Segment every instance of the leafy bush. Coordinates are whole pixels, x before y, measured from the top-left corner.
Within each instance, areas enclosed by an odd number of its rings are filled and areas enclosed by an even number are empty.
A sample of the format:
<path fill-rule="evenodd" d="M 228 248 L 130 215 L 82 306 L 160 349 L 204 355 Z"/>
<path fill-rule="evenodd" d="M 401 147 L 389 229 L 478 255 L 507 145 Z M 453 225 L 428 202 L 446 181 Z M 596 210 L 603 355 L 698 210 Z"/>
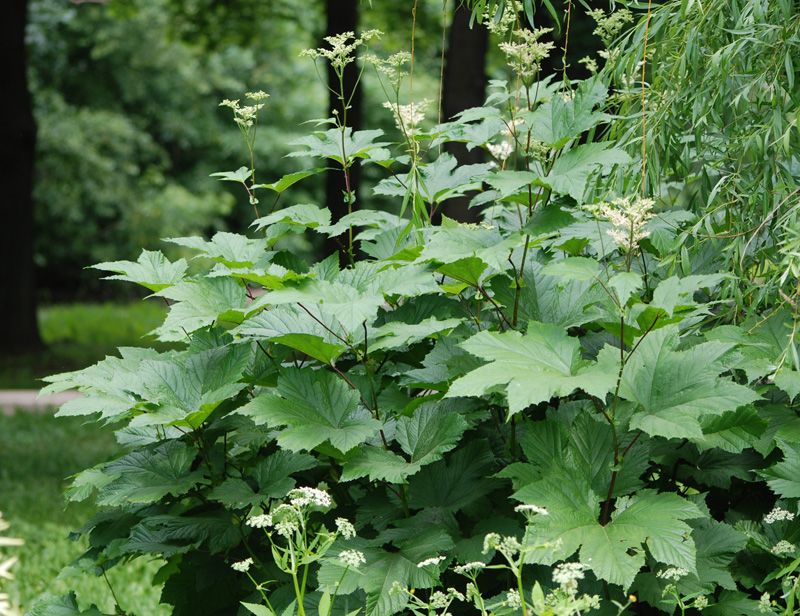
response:
<path fill-rule="evenodd" d="M 544 31 L 523 30 L 497 16 L 513 84 L 496 82 L 488 103 L 430 131 L 421 129 L 422 103 L 398 104 L 403 55 L 376 63 L 387 80 L 404 152 L 393 156 L 380 130 L 354 132 L 337 117 L 297 143 L 298 155 L 317 157 L 347 173 L 357 163 L 390 169 L 375 192 L 397 198 L 397 213 L 354 209 L 352 194 L 344 195 L 351 213 L 333 222 L 328 210 L 306 202 L 259 214 L 256 238 L 232 234 L 172 239 L 215 265 L 190 277 L 187 262 L 145 250 L 138 260 L 99 264 L 113 279 L 133 281 L 172 303 L 158 337 L 186 344 L 177 353 L 128 348 L 86 370 L 50 377 L 49 392 L 77 386 L 88 395 L 61 408 L 61 416 L 84 415 L 118 426 L 117 437 L 131 452 L 78 474 L 66 495 L 73 501 L 95 494 L 104 509 L 78 530 L 92 545 L 79 563 L 100 572 L 146 554 L 165 559 L 162 600 L 177 614 L 346 614 L 443 613 L 462 602 L 484 614 L 619 613 L 635 599 L 665 613 L 695 608 L 717 615 L 774 612 L 773 598 L 782 597 L 790 613 L 797 593 L 798 476 L 797 414 L 791 402 L 800 391 L 794 338 L 796 315 L 780 307 L 738 323 L 718 297 L 733 274 L 725 269 L 695 272 L 683 258 L 693 213 L 643 196 L 635 179 L 645 165 L 637 150 L 596 136 L 613 121 L 605 72 L 578 84 L 539 79 L 539 62 L 551 50 Z M 302 231 L 340 239 L 342 251 L 310 265 L 281 247 L 282 238 Z M 260 195 L 281 195 L 316 170 L 286 176 L 270 184 L 253 184 L 254 169 L 246 167 L 217 176 L 243 185 L 257 207 Z M 477 189 L 483 223 L 432 222 L 442 201 Z M 355 38 L 344 35 L 307 54 L 342 68 L 374 33 Z M 255 92 L 247 103 L 226 101 L 250 146 L 266 94 Z M 451 156 L 433 154 L 447 139 L 486 149 L 494 164 L 459 166 Z M 65 613 L 63 599 L 37 606 L 37 614 Z"/>

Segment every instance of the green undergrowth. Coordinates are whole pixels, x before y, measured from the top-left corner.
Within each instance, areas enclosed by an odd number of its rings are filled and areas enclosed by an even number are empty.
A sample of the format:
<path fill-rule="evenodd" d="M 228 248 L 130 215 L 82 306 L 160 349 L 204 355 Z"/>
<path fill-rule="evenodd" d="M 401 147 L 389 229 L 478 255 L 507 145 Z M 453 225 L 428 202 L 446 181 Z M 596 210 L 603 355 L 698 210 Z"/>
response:
<path fill-rule="evenodd" d="M 56 371 L 68 371 L 81 369 L 103 359 L 106 355 L 114 354 L 119 346 L 150 346 L 153 341 L 145 336 L 163 321 L 166 307 L 154 302 L 139 302 L 124 304 L 106 302 L 95 304 L 83 303 L 47 306 L 40 309 L 38 315 L 41 336 L 46 349 L 9 357 L 0 355 L 0 389 L 39 389 L 42 385 L 40 379 Z M 160 345 L 166 351 L 171 345 Z"/>
<path fill-rule="evenodd" d="M 89 427 L 77 419 L 57 420 L 49 413 L 20 413 L 10 416 L 0 415 L 0 509 L 11 526 L 8 534 L 24 539 L 25 545 L 13 550 L 19 561 L 14 567 L 15 579 L 6 583 L 4 590 L 10 594 L 11 603 L 24 612 L 42 593 L 61 594 L 74 590 L 80 602 L 85 597 L 107 611 L 113 611 L 114 601 L 108 586 L 102 577 L 64 575 L 56 579 L 61 569 L 80 556 L 87 548 L 86 541 L 68 541 L 68 534 L 96 510 L 90 501 L 72 504 L 66 507 L 62 494 L 72 474 L 113 457 L 122 451 L 111 431 L 95 426 Z M 148 583 L 159 562 L 141 560 L 129 568 L 122 568 L 109 572 L 109 581 L 120 602 L 139 614 L 157 615 L 164 612 L 158 605 L 159 589 Z"/>

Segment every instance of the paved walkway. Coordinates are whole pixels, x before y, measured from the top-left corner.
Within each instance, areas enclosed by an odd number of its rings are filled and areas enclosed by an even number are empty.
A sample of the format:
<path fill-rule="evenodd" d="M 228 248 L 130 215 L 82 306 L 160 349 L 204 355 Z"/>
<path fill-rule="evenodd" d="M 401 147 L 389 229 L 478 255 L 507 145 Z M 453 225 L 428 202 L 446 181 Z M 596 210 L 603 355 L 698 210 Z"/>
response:
<path fill-rule="evenodd" d="M 69 400 L 82 396 L 77 390 L 69 390 L 55 394 L 39 397 L 39 390 L 0 390 L 0 412 L 7 414 L 13 413 L 15 409 L 30 410 L 36 410 L 40 411 L 60 406 Z"/>

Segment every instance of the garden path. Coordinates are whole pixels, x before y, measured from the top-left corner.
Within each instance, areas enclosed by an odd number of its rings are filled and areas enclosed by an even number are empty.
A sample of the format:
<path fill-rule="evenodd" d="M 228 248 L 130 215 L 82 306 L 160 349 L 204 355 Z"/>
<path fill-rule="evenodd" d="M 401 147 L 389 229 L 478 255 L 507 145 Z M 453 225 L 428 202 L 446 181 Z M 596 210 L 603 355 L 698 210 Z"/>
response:
<path fill-rule="evenodd" d="M 34 389 L 32 390 L 0 390 L 0 412 L 4 414 L 12 414 L 15 409 L 19 409 L 31 411 L 40 411 L 60 406 L 70 400 L 83 395 L 75 390 L 69 390 L 45 396 L 39 397 L 39 390 Z"/>

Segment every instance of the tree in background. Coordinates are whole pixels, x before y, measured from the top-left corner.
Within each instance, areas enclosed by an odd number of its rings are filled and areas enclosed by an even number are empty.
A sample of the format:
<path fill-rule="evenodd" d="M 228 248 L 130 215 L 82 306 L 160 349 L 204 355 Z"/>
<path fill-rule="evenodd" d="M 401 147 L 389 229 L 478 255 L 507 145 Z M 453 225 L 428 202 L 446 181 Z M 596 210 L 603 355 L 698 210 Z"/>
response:
<path fill-rule="evenodd" d="M 0 297 L 0 321 L 3 325 L 3 339 L 0 349 L 10 352 L 40 347 L 41 343 L 36 318 L 36 290 L 33 254 L 34 221 L 33 192 L 33 176 L 36 130 L 27 78 L 25 40 L 28 6 L 28 1 L 12 2 L 7 8 L 4 19 L 0 20 L 0 57 L 5 58 L 5 97 L 10 106 L 0 122 L 0 169 L 5 233 L 0 246 L 0 255 L 6 268 L 3 292 Z"/>

